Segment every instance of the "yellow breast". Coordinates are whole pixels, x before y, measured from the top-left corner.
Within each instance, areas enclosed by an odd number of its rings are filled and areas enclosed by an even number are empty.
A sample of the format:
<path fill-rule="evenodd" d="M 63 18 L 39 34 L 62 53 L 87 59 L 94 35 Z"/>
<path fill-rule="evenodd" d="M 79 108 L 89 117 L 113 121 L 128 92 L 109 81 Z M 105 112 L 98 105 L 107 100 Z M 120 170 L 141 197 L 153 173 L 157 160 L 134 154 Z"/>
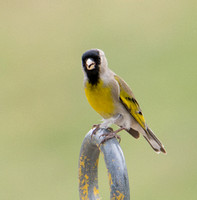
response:
<path fill-rule="evenodd" d="M 85 85 L 85 93 L 88 101 L 95 111 L 99 113 L 103 118 L 111 118 L 114 112 L 114 103 L 112 98 L 111 89 L 111 88 L 104 86 L 103 82 L 102 81 L 98 81 L 100 82 L 97 85 L 93 85 L 87 82 Z"/>

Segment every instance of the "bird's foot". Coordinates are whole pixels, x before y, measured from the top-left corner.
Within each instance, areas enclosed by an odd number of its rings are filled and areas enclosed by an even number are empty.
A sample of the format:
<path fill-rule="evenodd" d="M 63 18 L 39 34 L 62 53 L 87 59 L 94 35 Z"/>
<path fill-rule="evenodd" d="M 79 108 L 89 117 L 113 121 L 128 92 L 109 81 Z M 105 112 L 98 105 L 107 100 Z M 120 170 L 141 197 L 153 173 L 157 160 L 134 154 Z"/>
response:
<path fill-rule="evenodd" d="M 110 139 L 115 138 L 119 140 L 119 144 L 121 141 L 121 137 L 118 135 L 116 134 L 122 130 L 124 129 L 122 128 L 121 128 L 115 131 L 113 131 L 113 129 L 109 127 L 110 128 L 106 128 L 110 131 L 109 133 L 105 133 L 100 136 L 101 138 L 101 136 L 105 136 L 105 137 L 101 142 L 99 145 L 100 147 L 100 145 L 105 143 L 106 141 Z"/>
<path fill-rule="evenodd" d="M 100 124 L 96 124 L 92 126 L 92 129 L 95 128 L 92 132 L 91 137 L 92 140 L 93 134 L 94 136 L 99 129 L 100 127 Z"/>
<path fill-rule="evenodd" d="M 113 132 L 114 131 L 113 128 L 109 127 L 106 129 L 110 132 Z"/>

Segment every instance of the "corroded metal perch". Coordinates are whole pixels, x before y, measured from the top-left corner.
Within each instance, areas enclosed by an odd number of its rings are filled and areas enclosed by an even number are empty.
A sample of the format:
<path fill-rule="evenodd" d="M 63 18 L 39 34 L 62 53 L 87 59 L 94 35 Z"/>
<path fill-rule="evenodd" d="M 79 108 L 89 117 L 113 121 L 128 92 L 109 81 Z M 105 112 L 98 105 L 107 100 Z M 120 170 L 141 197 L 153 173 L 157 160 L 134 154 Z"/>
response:
<path fill-rule="evenodd" d="M 108 171 L 108 175 L 110 187 L 110 200 L 129 200 L 130 198 L 129 182 L 127 170 L 125 161 L 123 153 L 121 148 L 118 142 L 115 138 L 109 140 L 99 147 L 99 145 L 104 138 L 105 137 L 99 137 L 103 134 L 109 131 L 105 129 L 100 129 L 95 135 L 92 135 L 92 131 L 91 129 L 85 137 L 81 147 L 79 162 L 79 190 L 80 200 L 98 200 L 100 199 L 98 187 L 98 165 L 100 150 L 102 154 L 103 153 L 106 166 Z"/>

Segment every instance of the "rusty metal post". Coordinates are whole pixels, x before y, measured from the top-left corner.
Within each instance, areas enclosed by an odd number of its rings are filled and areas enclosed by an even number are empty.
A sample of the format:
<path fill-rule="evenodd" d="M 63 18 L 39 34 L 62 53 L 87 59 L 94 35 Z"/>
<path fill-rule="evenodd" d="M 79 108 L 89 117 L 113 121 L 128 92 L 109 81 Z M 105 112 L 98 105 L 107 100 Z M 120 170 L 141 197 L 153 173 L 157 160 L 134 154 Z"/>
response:
<path fill-rule="evenodd" d="M 110 187 L 110 200 L 129 200 L 130 198 L 129 180 L 125 161 L 123 153 L 121 148 L 118 142 L 115 138 L 109 140 L 99 147 L 100 142 L 103 140 L 103 137 L 100 137 L 102 134 L 107 132 L 108 130 L 104 129 L 100 129 L 91 139 L 92 130 L 89 131 L 85 137 L 81 147 L 80 153 L 79 164 L 79 190 L 80 200 L 98 200 L 100 199 L 98 187 L 98 165 L 100 150 L 102 154 L 103 153 L 106 166 L 108 171 L 108 175 Z"/>

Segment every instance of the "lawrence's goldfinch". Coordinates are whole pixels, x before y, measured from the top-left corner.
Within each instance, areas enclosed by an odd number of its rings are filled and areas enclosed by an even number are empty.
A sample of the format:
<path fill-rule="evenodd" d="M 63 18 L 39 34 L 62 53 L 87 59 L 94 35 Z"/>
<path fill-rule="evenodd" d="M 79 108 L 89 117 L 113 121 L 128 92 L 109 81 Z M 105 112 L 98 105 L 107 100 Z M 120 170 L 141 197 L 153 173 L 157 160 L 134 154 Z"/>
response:
<path fill-rule="evenodd" d="M 154 150 L 158 153 L 162 152 L 166 153 L 164 147 L 151 130 L 146 123 L 140 107 L 131 90 L 124 80 L 123 80 L 117 75 L 108 68 L 108 64 L 104 52 L 98 49 L 93 49 L 85 52 L 82 56 L 82 66 L 84 73 L 84 81 L 85 93 L 88 101 L 95 111 L 100 114 L 103 118 L 103 123 L 97 125 L 96 130 L 99 128 L 107 128 L 111 130 L 111 134 L 105 137 L 107 139 L 118 136 L 115 134 L 124 129 L 134 137 L 139 139 L 139 133 L 141 133 L 149 143 Z M 108 127 L 112 124 L 115 124 L 121 128 L 113 132 L 112 129 Z"/>

